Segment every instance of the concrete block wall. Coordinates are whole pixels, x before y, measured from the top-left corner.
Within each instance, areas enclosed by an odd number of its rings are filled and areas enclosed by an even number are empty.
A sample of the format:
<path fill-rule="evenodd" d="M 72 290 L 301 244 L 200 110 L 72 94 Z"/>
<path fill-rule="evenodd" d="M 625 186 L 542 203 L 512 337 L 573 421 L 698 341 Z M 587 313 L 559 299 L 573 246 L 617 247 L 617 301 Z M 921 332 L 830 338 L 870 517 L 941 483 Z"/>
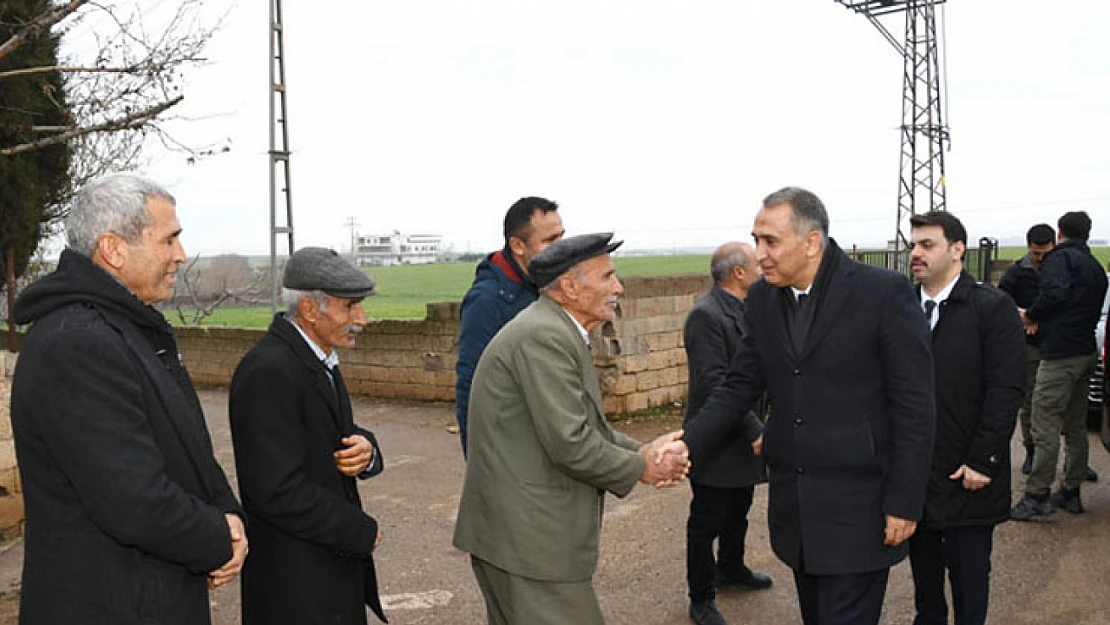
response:
<path fill-rule="evenodd" d="M 6 539 L 22 535 L 24 516 L 22 490 L 15 452 L 10 415 L 11 379 L 18 355 L 0 349 L 0 490 L 0 538 Z"/>
<path fill-rule="evenodd" d="M 617 321 L 604 324 L 595 331 L 595 362 L 599 370 L 606 413 L 610 415 L 633 413 L 665 406 L 686 398 L 688 373 L 682 335 L 685 318 L 696 299 L 709 290 L 712 282 L 708 276 L 697 274 L 685 275 L 623 278 L 625 293 L 620 305 L 622 314 Z"/>
<path fill-rule="evenodd" d="M 591 341 L 603 391 L 607 415 L 634 413 L 684 400 L 687 390 L 687 369 L 681 334 L 685 317 L 693 302 L 711 287 L 709 276 L 691 275 L 624 278 L 625 290 L 619 319 L 595 329 Z M 377 398 L 425 401 L 453 401 L 457 352 L 459 303 L 429 303 L 425 320 L 379 320 L 371 322 L 361 335 L 354 349 L 340 351 L 340 362 L 350 392 Z M 176 331 L 183 359 L 197 384 L 227 386 L 242 355 L 265 333 L 260 329 L 185 327 Z"/>

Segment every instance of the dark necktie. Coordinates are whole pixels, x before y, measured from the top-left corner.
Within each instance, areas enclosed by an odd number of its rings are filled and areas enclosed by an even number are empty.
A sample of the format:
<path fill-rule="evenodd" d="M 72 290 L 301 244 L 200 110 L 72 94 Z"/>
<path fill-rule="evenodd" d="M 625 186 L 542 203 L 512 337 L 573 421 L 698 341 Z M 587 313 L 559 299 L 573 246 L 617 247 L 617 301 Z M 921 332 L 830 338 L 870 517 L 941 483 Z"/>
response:
<path fill-rule="evenodd" d="M 799 293 L 797 296 L 797 304 L 799 309 L 803 308 L 808 298 L 808 293 Z"/>
<path fill-rule="evenodd" d="M 937 306 L 937 302 L 933 300 L 929 299 L 924 302 L 924 310 L 926 317 L 926 319 L 932 326 L 933 322 L 933 314 Z"/>

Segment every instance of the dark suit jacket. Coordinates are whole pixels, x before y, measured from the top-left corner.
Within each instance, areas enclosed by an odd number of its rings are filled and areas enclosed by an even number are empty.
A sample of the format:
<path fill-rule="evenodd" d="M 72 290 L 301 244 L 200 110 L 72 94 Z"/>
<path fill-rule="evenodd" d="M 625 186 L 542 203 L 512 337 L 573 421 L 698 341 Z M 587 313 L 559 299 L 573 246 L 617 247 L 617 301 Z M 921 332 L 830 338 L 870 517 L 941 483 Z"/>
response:
<path fill-rule="evenodd" d="M 904 276 L 850 260 L 831 239 L 806 306 L 815 305 L 814 319 L 800 352 L 794 348 L 786 316 L 794 298 L 789 288 L 778 289 L 761 280 L 752 286 L 745 306 L 750 333 L 731 364 L 729 375 L 686 429 L 694 464 L 719 451 L 719 443 L 741 424 L 737 417 L 753 407 L 766 386 L 771 412 L 764 433 L 764 452 L 768 466 L 770 539 L 776 555 L 792 568 L 816 575 L 850 574 L 881 569 L 905 558 L 908 546 L 884 547 L 885 514 L 918 521 L 921 517 L 934 434 L 933 366 L 927 325 L 910 283 Z"/>
<path fill-rule="evenodd" d="M 956 526 L 993 525 L 1007 519 L 1010 507 L 1010 442 L 1023 392 L 1026 365 L 1024 334 L 1019 316 L 1010 298 L 998 289 L 977 283 L 965 272 L 958 279 L 950 295 L 940 308 L 940 316 L 932 333 L 936 386 L 937 430 L 923 524 L 933 530 Z M 948 478 L 963 463 L 993 479 L 987 487 L 976 491 L 964 490 L 962 483 Z"/>
<path fill-rule="evenodd" d="M 383 620 L 371 555 L 378 532 L 377 520 L 363 512 L 355 478 L 345 476 L 338 471 L 332 454 L 343 447 L 339 439 L 357 433 L 367 436 L 377 450 L 375 462 L 361 478 L 381 470 L 381 453 L 373 434 L 354 425 L 349 399 L 341 375 L 333 388 L 324 366 L 294 326 L 280 314 L 275 317 L 266 335 L 247 353 L 234 374 L 229 398 L 231 427 L 241 496 L 250 524 L 249 536 L 251 549 L 242 574 L 243 625 L 366 624 L 364 601 Z"/>
<path fill-rule="evenodd" d="M 699 299 L 686 318 L 683 335 L 689 373 L 688 396 L 686 422 L 701 409 L 713 389 L 724 380 L 733 356 L 738 351 L 742 338 L 747 333 L 743 302 L 718 286 L 714 286 L 709 293 Z M 715 459 L 697 463 L 691 467 L 690 480 L 695 483 L 720 488 L 733 488 L 749 486 L 766 481 L 762 458 L 755 455 L 749 440 L 742 436 L 733 436 L 727 447 Z M 761 405 L 755 412 L 762 415 Z M 762 433 L 762 420 L 757 431 Z"/>
<path fill-rule="evenodd" d="M 18 323 L 34 322 L 18 361 L 13 384 L 12 420 L 26 507 L 26 536 L 20 622 L 27 625 L 70 623 L 114 625 L 164 624 L 201 625 L 210 622 L 206 574 L 232 558 L 230 533 L 224 513 L 242 514 L 223 472 L 215 460 L 201 409 L 166 321 L 85 256 L 65 250 L 57 271 L 25 290 L 15 308 Z"/>

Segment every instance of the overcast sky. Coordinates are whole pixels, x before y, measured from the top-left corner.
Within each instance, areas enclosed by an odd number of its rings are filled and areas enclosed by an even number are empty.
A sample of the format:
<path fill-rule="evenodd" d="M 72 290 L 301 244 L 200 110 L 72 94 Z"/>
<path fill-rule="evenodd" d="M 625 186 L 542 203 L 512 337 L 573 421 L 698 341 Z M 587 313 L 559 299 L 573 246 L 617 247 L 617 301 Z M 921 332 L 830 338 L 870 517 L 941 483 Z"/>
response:
<path fill-rule="evenodd" d="M 556 200 L 570 234 L 614 229 L 630 248 L 710 246 L 729 239 L 747 239 L 762 196 L 785 185 L 803 185 L 824 198 L 836 237 L 843 246 L 881 244 L 893 236 L 897 196 L 902 59 L 867 20 L 831 0 L 739 1 L 583 0 L 442 0 L 332 3 L 284 2 L 294 216 L 297 244 L 349 248 L 348 217 L 355 217 L 363 234 L 397 231 L 443 233 L 457 251 L 499 248 L 503 213 L 519 196 L 538 195 Z M 1095 221 L 1094 237 L 1110 238 L 1110 2 L 1075 0 L 1060 6 L 1025 0 L 951 0 L 941 13 L 947 65 L 946 100 L 953 147 L 947 155 L 948 208 L 963 220 L 971 236 L 1021 237 L 1032 222 L 1054 222 L 1065 210 L 1086 209 Z M 230 140 L 232 152 L 189 167 L 181 154 L 151 152 L 147 173 L 167 185 L 177 197 L 189 253 L 268 253 L 268 3 L 240 0 L 208 6 L 213 15 L 227 11 L 223 27 L 208 50 L 212 62 L 188 75 L 187 98 L 178 113 L 195 119 L 175 132 L 193 143 Z M 902 17 L 885 22 L 900 38 Z"/>

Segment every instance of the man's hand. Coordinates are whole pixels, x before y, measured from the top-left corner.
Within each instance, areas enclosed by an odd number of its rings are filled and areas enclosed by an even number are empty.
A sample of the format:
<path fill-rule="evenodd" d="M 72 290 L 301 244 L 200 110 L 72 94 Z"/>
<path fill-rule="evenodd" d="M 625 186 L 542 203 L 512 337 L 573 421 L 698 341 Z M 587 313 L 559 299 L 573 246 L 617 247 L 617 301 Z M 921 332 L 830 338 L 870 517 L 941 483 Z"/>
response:
<path fill-rule="evenodd" d="M 373 457 L 374 449 L 373 445 L 362 434 L 355 434 L 341 439 L 341 443 L 347 447 L 333 453 L 338 469 L 344 476 L 355 477 L 367 469 Z"/>
<path fill-rule="evenodd" d="M 763 440 L 763 436 L 762 434 L 754 441 L 751 444 L 754 454 L 758 456 L 762 454 Z"/>
<path fill-rule="evenodd" d="M 240 572 L 248 552 L 248 541 L 242 521 L 238 515 L 230 513 L 225 513 L 225 519 L 229 527 L 233 554 L 231 559 L 221 567 L 208 574 L 208 588 L 213 589 L 230 583 Z"/>
<path fill-rule="evenodd" d="M 973 491 L 981 490 L 991 483 L 991 478 L 978 472 L 963 464 L 948 478 L 952 480 L 958 480 L 962 479 L 962 485 L 966 490 Z"/>
<path fill-rule="evenodd" d="M 383 536 L 381 531 L 379 530 L 377 534 L 375 542 L 371 549 L 371 555 L 380 544 Z"/>
<path fill-rule="evenodd" d="M 645 458 L 645 468 L 641 478 L 642 482 L 659 487 L 670 486 L 684 479 L 689 471 L 690 465 L 687 445 L 681 439 L 683 432 L 679 430 L 661 436 L 650 443 L 642 446 L 639 450 L 640 455 Z"/>
<path fill-rule="evenodd" d="M 890 515 L 886 515 L 885 537 L 884 544 L 888 546 L 896 546 L 908 539 L 913 535 L 918 524 L 914 521 L 903 519 Z"/>

